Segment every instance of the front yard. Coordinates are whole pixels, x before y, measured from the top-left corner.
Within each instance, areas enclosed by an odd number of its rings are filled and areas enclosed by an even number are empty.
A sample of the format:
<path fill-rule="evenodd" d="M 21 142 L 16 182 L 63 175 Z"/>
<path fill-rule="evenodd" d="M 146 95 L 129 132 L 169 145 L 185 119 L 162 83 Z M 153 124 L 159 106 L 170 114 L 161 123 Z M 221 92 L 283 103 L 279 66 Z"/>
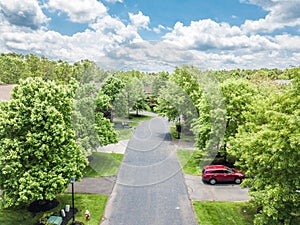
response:
<path fill-rule="evenodd" d="M 197 219 L 199 225 L 223 225 L 227 224 L 234 225 L 253 225 L 254 216 L 256 212 L 256 208 L 248 202 L 213 202 L 197 201 L 193 201 L 194 210 L 196 215 Z"/>
<path fill-rule="evenodd" d="M 64 209 L 66 204 L 71 205 L 72 201 L 71 200 L 71 194 L 64 194 L 56 196 L 58 201 L 59 201 L 59 205 L 55 208 L 47 212 L 43 213 L 38 213 L 35 215 L 28 211 L 27 208 L 28 206 L 24 207 L 21 209 L 0 209 L 0 225 L 33 225 L 37 223 L 40 219 L 44 217 L 44 218 L 48 217 L 53 214 L 59 214 L 61 209 Z M 78 212 L 75 216 L 75 221 L 85 222 L 86 225 L 98 225 L 101 218 L 103 214 L 105 205 L 108 197 L 106 195 L 92 194 L 75 194 L 75 208 L 77 208 Z M 91 214 L 90 220 L 86 222 L 85 219 L 85 211 L 87 208 Z M 70 224 L 72 220 L 68 223 Z"/>

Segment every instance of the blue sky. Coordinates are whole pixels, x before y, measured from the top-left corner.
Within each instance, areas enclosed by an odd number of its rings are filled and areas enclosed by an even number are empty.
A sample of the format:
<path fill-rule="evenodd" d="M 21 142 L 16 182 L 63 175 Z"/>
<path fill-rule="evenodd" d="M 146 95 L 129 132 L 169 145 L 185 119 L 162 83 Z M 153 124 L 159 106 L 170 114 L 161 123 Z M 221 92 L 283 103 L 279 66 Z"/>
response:
<path fill-rule="evenodd" d="M 31 53 L 45 56 L 54 60 L 62 59 L 72 63 L 86 58 L 95 61 L 101 67 L 105 69 L 138 69 L 151 72 L 165 70 L 169 71 L 184 64 L 192 64 L 202 69 L 224 69 L 245 68 L 250 69 L 263 68 L 286 68 L 290 66 L 298 66 L 300 59 L 300 0 L 287 1 L 267 0 L 163 0 L 140 1 L 128 0 L 24 0 L 0 0 L 0 52 L 10 52 Z"/>

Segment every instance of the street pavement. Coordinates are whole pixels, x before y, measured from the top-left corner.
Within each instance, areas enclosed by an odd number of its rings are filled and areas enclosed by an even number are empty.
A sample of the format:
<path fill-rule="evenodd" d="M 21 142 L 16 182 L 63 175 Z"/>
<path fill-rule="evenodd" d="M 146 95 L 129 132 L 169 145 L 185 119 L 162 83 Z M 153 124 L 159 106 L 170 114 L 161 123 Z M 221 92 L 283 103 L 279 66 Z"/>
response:
<path fill-rule="evenodd" d="M 189 198 L 187 188 L 176 154 L 176 149 L 172 143 L 169 134 L 169 125 L 166 119 L 158 117 L 144 122 L 138 126 L 128 144 L 118 175 L 113 191 L 107 203 L 103 218 L 102 225 L 162 225 L 168 224 L 177 225 L 197 225 L 191 202 Z"/>

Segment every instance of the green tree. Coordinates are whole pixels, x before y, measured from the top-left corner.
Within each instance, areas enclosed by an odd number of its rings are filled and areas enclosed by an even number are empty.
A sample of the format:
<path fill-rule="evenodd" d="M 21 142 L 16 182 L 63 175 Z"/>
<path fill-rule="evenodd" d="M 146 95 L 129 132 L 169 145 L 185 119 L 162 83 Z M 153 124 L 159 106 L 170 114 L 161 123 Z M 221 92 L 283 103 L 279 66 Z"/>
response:
<path fill-rule="evenodd" d="M 139 99 L 133 104 L 132 109 L 136 111 L 136 115 L 140 114 L 139 113 L 139 110 L 150 111 L 150 107 L 148 105 L 146 101 L 146 100 L 147 99 L 141 98 Z"/>
<path fill-rule="evenodd" d="M 300 205 L 300 196 L 298 192 L 300 189 L 300 138 L 300 131 L 299 127 L 300 117 L 300 99 L 299 94 L 300 88 L 300 84 L 299 80 L 295 79 L 292 85 L 287 87 L 282 87 L 281 90 L 276 89 L 272 94 L 256 96 L 256 101 L 248 111 L 244 113 L 247 122 L 242 126 L 239 127 L 237 135 L 231 142 L 230 153 L 235 155 L 237 159 L 237 165 L 246 172 L 247 177 L 244 181 L 242 185 L 250 187 L 250 195 L 253 196 L 253 201 L 262 209 L 255 217 L 255 224 L 260 225 L 294 224 L 292 213 L 299 213 Z M 296 72 L 298 77 L 300 72 Z"/>
<path fill-rule="evenodd" d="M 244 79 L 238 78 L 240 79 L 227 79 L 223 81 L 220 85 L 222 96 L 220 96 L 224 101 L 226 109 L 225 126 L 225 132 L 224 136 L 218 146 L 223 146 L 223 151 L 226 156 L 226 147 L 230 137 L 234 137 L 237 132 L 238 126 L 244 123 L 245 119 L 243 115 L 243 112 L 248 110 L 248 106 L 252 104 L 256 91 L 255 87 L 248 81 Z M 197 134 L 197 145 L 201 148 L 207 147 L 212 127 L 212 115 L 218 113 L 216 112 L 222 109 L 218 107 L 211 107 L 208 100 L 208 96 L 205 93 L 202 97 L 198 106 L 199 110 L 199 117 L 198 122 L 194 124 L 194 130 Z M 217 102 L 217 98 L 215 101 Z"/>
<path fill-rule="evenodd" d="M 101 69 L 98 66 L 95 62 L 85 59 L 74 63 L 73 68 L 72 77 L 81 82 L 82 83 L 89 83 L 94 82 L 96 83 L 103 82 L 104 79 L 108 76 L 109 76 L 109 72 Z"/>
<path fill-rule="evenodd" d="M 101 92 L 106 95 L 110 97 L 111 102 L 115 101 L 115 100 L 117 96 L 120 92 L 125 86 L 125 84 L 121 79 L 116 76 L 112 75 L 112 76 L 107 77 L 101 87 Z"/>
<path fill-rule="evenodd" d="M 36 79 L 30 78 L 20 83 L 13 91 L 12 96 L 12 100 L 1 108 L 0 115 L 0 187 L 3 191 L 3 199 L 6 207 L 15 206 L 30 202 L 36 200 L 51 200 L 55 198 L 58 193 L 63 193 L 66 189 L 72 176 L 79 180 L 82 176 L 82 172 L 87 163 L 85 156 L 83 155 L 74 139 L 74 133 L 72 127 L 72 106 L 73 102 L 75 85 L 58 85 L 53 82 L 45 82 L 38 78 Z"/>
<path fill-rule="evenodd" d="M 169 73 L 165 72 L 161 72 L 156 75 L 151 77 L 152 82 L 151 83 L 151 95 L 157 97 L 158 97 L 159 94 L 161 89 L 164 87 L 169 79 Z"/>
<path fill-rule="evenodd" d="M 105 145 L 117 142 L 116 133 L 111 124 L 107 118 L 110 118 L 111 109 L 110 98 L 97 89 L 94 84 L 81 84 L 76 91 L 76 95 L 74 103 L 73 120 L 73 126 L 75 130 L 76 134 L 76 140 L 79 144 L 84 153 L 94 150 L 101 145 Z"/>
<path fill-rule="evenodd" d="M 108 144 L 115 143 L 119 142 L 117 140 L 117 134 L 115 130 L 113 129 L 109 119 L 105 118 L 102 112 L 97 112 L 95 117 L 96 127 L 100 141 L 100 143 L 103 147 L 104 146 Z"/>
<path fill-rule="evenodd" d="M 96 87 L 92 84 L 80 84 L 76 90 L 73 106 L 73 128 L 75 132 L 75 139 L 81 148 L 82 151 L 85 155 L 89 151 L 95 150 L 100 145 L 100 141 L 96 129 L 95 117 L 96 111 L 96 98 L 98 91 Z"/>
<path fill-rule="evenodd" d="M 145 92 L 143 83 L 137 78 L 135 77 L 128 81 L 128 82 L 116 97 L 115 101 L 113 103 L 113 107 L 115 112 L 118 117 L 125 117 L 125 114 L 129 120 L 130 117 L 130 109 L 133 109 L 134 104 L 140 100 L 138 99 L 144 99 L 145 97 Z"/>
<path fill-rule="evenodd" d="M 8 53 L 10 54 L 1 54 L 0 61 L 0 79 L 1 83 L 8 84 L 18 84 L 20 79 L 28 77 L 28 69 L 22 55 L 13 53 Z"/>
<path fill-rule="evenodd" d="M 201 88 L 200 88 L 198 79 L 201 72 L 194 67 L 185 65 L 181 68 L 176 68 L 174 74 L 160 74 L 156 80 L 155 78 L 153 87 L 155 92 L 157 88 L 159 91 L 158 101 L 159 105 L 156 109 L 159 114 L 163 116 L 167 116 L 170 121 L 174 121 L 178 119 L 183 114 L 185 118 L 185 126 L 189 131 L 192 120 L 198 117 L 198 114 L 196 106 L 201 96 L 202 92 Z M 164 80 L 169 79 L 167 82 Z M 159 90 L 159 86 L 161 86 Z"/>
<path fill-rule="evenodd" d="M 183 89 L 183 91 L 187 93 L 187 94 L 193 102 L 194 105 L 197 105 L 200 99 L 202 94 L 203 88 L 201 85 L 204 81 L 202 80 L 202 76 L 203 72 L 192 66 L 183 65 L 182 68 L 176 68 L 174 73 L 170 75 L 170 80 L 174 81 L 175 83 Z"/>
<path fill-rule="evenodd" d="M 105 94 L 101 91 L 99 91 L 97 96 L 96 105 L 96 112 L 95 117 L 96 129 L 98 133 L 98 136 L 100 140 L 100 143 L 102 146 L 113 143 L 117 143 L 117 134 L 115 130 L 113 128 L 110 120 L 112 117 L 111 112 L 112 114 L 112 110 L 111 101 L 110 97 Z"/>
<path fill-rule="evenodd" d="M 44 77 L 44 73 L 45 73 L 43 66 L 43 64 L 40 58 L 33 54 L 27 54 L 29 55 L 25 55 L 25 59 L 26 65 L 30 75 L 30 77 Z"/>
<path fill-rule="evenodd" d="M 227 155 L 226 148 L 230 138 L 235 136 L 237 132 L 238 126 L 245 124 L 244 112 L 247 112 L 253 103 L 256 95 L 257 95 L 255 87 L 249 81 L 245 79 L 240 78 L 238 79 L 228 79 L 224 81 L 221 85 L 221 89 L 224 99 L 226 106 L 226 124 L 224 137 L 221 152 L 224 156 L 225 160 Z"/>
<path fill-rule="evenodd" d="M 179 86 L 174 82 L 170 80 L 169 80 L 164 87 L 160 90 L 160 94 L 158 98 L 158 106 L 155 110 L 159 113 L 159 115 L 168 117 L 169 122 L 170 121 L 176 121 L 180 116 L 181 115 L 185 115 L 185 117 L 189 118 L 189 120 L 196 118 L 197 114 L 197 111 L 189 95 Z"/>

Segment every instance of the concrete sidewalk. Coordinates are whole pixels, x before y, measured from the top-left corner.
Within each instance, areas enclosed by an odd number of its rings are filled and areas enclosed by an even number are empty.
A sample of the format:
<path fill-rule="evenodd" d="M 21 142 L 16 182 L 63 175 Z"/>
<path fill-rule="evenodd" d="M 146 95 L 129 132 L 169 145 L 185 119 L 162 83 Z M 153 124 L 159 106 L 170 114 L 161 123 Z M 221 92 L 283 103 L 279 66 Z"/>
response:
<path fill-rule="evenodd" d="M 110 144 L 106 146 L 102 146 L 98 147 L 97 152 L 114 153 L 124 154 L 128 144 L 129 140 L 122 140 L 117 143 L 115 144 Z"/>

